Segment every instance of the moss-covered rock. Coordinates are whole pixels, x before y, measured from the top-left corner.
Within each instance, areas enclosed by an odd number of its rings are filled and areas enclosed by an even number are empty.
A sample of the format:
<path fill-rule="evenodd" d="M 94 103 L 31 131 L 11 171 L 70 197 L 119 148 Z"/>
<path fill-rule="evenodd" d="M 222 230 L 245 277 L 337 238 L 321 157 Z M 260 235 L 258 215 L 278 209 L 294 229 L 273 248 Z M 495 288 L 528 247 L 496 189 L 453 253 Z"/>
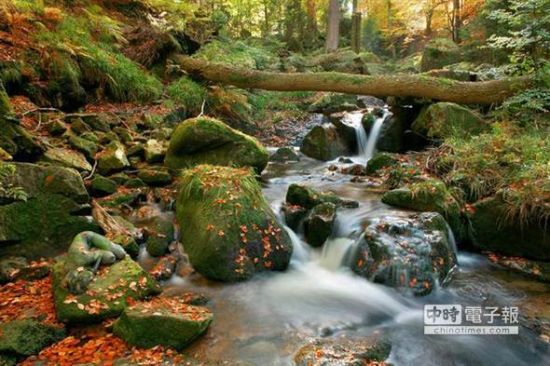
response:
<path fill-rule="evenodd" d="M 336 93 L 325 93 L 308 108 L 309 112 L 316 113 L 320 113 L 329 114 L 337 112 L 346 111 L 350 111 L 358 109 L 357 102 L 357 96 L 353 95 Z"/>
<path fill-rule="evenodd" d="M 332 160 L 340 156 L 347 155 L 351 155 L 353 152 L 351 147 L 347 145 L 345 139 L 338 133 L 338 129 L 333 124 L 325 124 L 320 126 L 315 126 L 303 139 L 300 149 L 302 153 L 310 157 L 318 160 L 327 161 Z"/>
<path fill-rule="evenodd" d="M 11 116 L 11 107 L 7 96 L 4 91 L 0 87 L 0 147 L 15 158 L 29 160 L 34 160 L 43 153 L 44 149 L 42 145 L 37 142 L 31 134 L 20 125 L 19 121 Z"/>
<path fill-rule="evenodd" d="M 377 153 L 367 162 L 366 169 L 366 173 L 370 175 L 377 173 L 381 169 L 395 165 L 399 162 L 395 155 L 388 153 Z"/>
<path fill-rule="evenodd" d="M 112 194 L 116 192 L 118 187 L 117 183 L 113 180 L 100 175 L 96 175 L 93 179 L 91 183 L 91 189 L 92 193 L 96 196 L 104 196 Z"/>
<path fill-rule="evenodd" d="M 283 270 L 287 268 L 292 251 L 292 243 L 287 233 L 279 225 L 275 215 L 263 197 L 260 186 L 250 169 L 200 165 L 193 169 L 185 170 L 182 177 L 176 208 L 177 218 L 180 225 L 182 242 L 193 266 L 200 273 L 209 278 L 224 281 L 244 280 L 253 276 L 256 272 L 268 270 Z"/>
<path fill-rule="evenodd" d="M 509 216 L 509 207 L 503 196 L 501 191 L 494 196 L 483 199 L 473 204 L 473 208 L 468 215 L 470 221 L 471 233 L 471 238 L 474 246 L 482 250 L 489 250 L 508 255 L 525 257 L 541 261 L 550 261 L 550 228 L 542 223 L 531 222 L 523 223 Z"/>
<path fill-rule="evenodd" d="M 452 136 L 459 136 L 466 137 L 479 134 L 490 130 L 489 124 L 484 121 L 479 114 L 455 103 L 439 102 L 424 108 L 418 117 L 413 123 L 411 127 L 414 132 L 432 139 L 440 139 Z"/>
<path fill-rule="evenodd" d="M 12 255 L 21 256 L 31 259 L 36 259 L 42 257 L 50 257 L 65 251 L 68 247 L 73 237 L 81 231 L 100 231 L 100 227 L 87 217 L 77 215 L 82 211 L 82 205 L 60 194 L 39 194 L 25 201 L 14 202 L 0 207 L 0 255 Z"/>
<path fill-rule="evenodd" d="M 42 161 L 57 164 L 80 171 L 88 172 L 92 170 L 92 166 L 81 153 L 70 149 L 62 148 L 53 148 L 46 150 L 42 158 Z"/>
<path fill-rule="evenodd" d="M 114 333 L 131 345 L 144 348 L 151 348 L 159 345 L 181 350 L 206 331 L 213 318 L 212 314 L 207 308 L 185 304 L 174 299 L 170 301 L 162 298 L 158 301 L 137 304 L 126 309 L 115 323 L 113 329 Z"/>
<path fill-rule="evenodd" d="M 304 232 L 307 243 L 314 247 L 321 247 L 332 233 L 333 228 L 336 217 L 336 205 L 332 203 L 328 202 L 317 205 L 313 208 L 304 222 Z"/>
<path fill-rule="evenodd" d="M 431 292 L 437 283 L 444 284 L 450 271 L 456 264 L 456 254 L 448 235 L 447 225 L 443 217 L 437 213 L 430 212 L 406 217 L 385 217 L 372 219 L 367 227 L 354 255 L 352 261 L 352 269 L 360 275 L 374 281 L 405 290 L 410 289 L 416 295 L 425 295 Z"/>
<path fill-rule="evenodd" d="M 64 328 L 60 328 L 30 319 L 16 320 L 0 324 L 0 353 L 5 352 L 15 354 L 19 356 L 28 356 L 37 354 L 46 347 L 64 338 L 66 333 Z"/>
<path fill-rule="evenodd" d="M 452 40 L 444 38 L 435 38 L 426 44 L 422 55 L 421 66 L 421 71 L 425 72 L 434 69 L 440 69 L 448 65 L 458 62 L 461 58 L 461 53 L 460 49 Z"/>
<path fill-rule="evenodd" d="M 286 203 L 282 207 L 282 211 L 284 214 L 285 221 L 288 227 L 296 231 L 298 228 L 301 222 L 306 216 L 309 210 L 299 205 L 294 205 Z"/>
<path fill-rule="evenodd" d="M 96 143 L 87 139 L 74 135 L 70 135 L 68 139 L 69 144 L 74 148 L 79 151 L 83 153 L 88 159 L 93 159 L 95 155 L 98 151 L 98 147 Z"/>
<path fill-rule="evenodd" d="M 312 188 L 299 184 L 291 184 L 287 190 L 286 199 L 286 204 L 301 206 L 309 210 L 320 204 L 327 203 L 332 203 L 338 206 L 349 208 L 353 208 L 358 207 L 358 202 L 343 199 L 331 192 L 319 192 Z"/>
<path fill-rule="evenodd" d="M 172 169 L 187 168 L 202 164 L 211 164 L 242 167 L 251 166 L 259 173 L 264 169 L 268 161 L 268 152 L 256 139 L 231 128 L 218 120 L 206 117 L 199 118 L 189 119 L 179 124 L 172 136 L 166 156 L 165 164 Z"/>
<path fill-rule="evenodd" d="M 153 139 L 147 141 L 144 145 L 144 155 L 146 162 L 151 163 L 159 163 L 163 161 L 165 157 L 166 153 L 166 148 L 160 141 Z"/>
<path fill-rule="evenodd" d="M 438 212 L 446 219 L 457 239 L 463 239 L 465 236 L 466 228 L 462 221 L 460 205 L 443 182 L 435 179 L 430 179 L 414 183 L 406 187 L 392 190 L 385 192 L 381 199 L 383 203 L 393 206 L 417 211 L 432 212 Z"/>
<path fill-rule="evenodd" d="M 50 266 L 46 263 L 38 265 L 31 265 L 27 259 L 23 257 L 3 257 L 0 261 L 0 285 L 8 282 L 12 282 L 18 279 L 33 280 L 44 278 L 50 273 Z"/>
<path fill-rule="evenodd" d="M 149 296 L 158 294 L 161 290 L 159 284 L 135 262 L 128 257 L 110 266 L 101 267 L 85 293 L 78 295 L 71 294 L 66 285 L 65 280 L 68 270 L 65 264 L 66 258 L 60 257 L 58 261 L 53 267 L 52 278 L 55 306 L 58 319 L 66 323 L 92 323 L 99 322 L 107 318 L 119 316 L 132 300 L 141 300 Z"/>
<path fill-rule="evenodd" d="M 278 149 L 270 156 L 269 160 L 275 162 L 281 163 L 288 162 L 295 162 L 300 161 L 300 157 L 298 153 L 291 147 L 282 147 Z"/>
<path fill-rule="evenodd" d="M 54 120 L 47 125 L 47 129 L 51 136 L 59 136 L 65 133 L 68 129 L 65 123 L 59 120 Z"/>
<path fill-rule="evenodd" d="M 148 237 L 146 243 L 146 247 L 147 251 L 151 256 L 158 257 L 165 255 L 168 251 L 169 245 L 175 238 L 175 233 L 173 220 L 173 216 L 168 214 L 164 215 L 159 215 L 148 219 L 147 232 Z"/>
<path fill-rule="evenodd" d="M 164 186 L 172 182 L 172 178 L 171 173 L 164 169 L 142 169 L 138 171 L 137 177 L 148 185 L 153 186 Z"/>
<path fill-rule="evenodd" d="M 124 145 L 117 141 L 112 141 L 104 150 L 97 154 L 96 158 L 98 163 L 98 171 L 102 174 L 107 174 L 119 171 L 130 166 L 130 164 L 126 156 Z"/>

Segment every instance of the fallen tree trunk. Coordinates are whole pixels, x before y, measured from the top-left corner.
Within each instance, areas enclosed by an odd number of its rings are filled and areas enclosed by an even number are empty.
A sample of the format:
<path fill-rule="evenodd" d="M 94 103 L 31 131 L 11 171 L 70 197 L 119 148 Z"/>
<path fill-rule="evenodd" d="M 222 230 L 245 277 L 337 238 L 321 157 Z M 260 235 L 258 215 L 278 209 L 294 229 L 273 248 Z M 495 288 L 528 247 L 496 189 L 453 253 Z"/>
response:
<path fill-rule="evenodd" d="M 369 95 L 379 97 L 393 96 L 400 97 L 419 97 L 465 104 L 490 104 L 500 102 L 519 91 L 529 88 L 534 82 L 532 78 L 526 77 L 521 77 L 479 82 L 464 82 L 418 74 L 414 75 L 403 74 L 371 76 L 331 72 L 307 73 L 279 73 L 235 68 L 185 56 L 177 56 L 175 60 L 187 73 L 212 81 L 233 85 L 238 87 L 279 91 L 327 91 L 361 95 Z"/>

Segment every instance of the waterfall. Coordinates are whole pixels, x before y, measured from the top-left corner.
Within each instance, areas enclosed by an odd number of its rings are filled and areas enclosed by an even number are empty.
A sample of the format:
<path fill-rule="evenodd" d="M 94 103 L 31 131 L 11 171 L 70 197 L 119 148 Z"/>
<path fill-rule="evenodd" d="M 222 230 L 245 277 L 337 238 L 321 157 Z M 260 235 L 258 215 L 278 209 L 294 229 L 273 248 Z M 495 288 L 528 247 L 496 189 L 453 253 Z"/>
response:
<path fill-rule="evenodd" d="M 376 118 L 368 137 L 362 122 L 364 114 L 360 111 L 356 111 L 344 114 L 343 123 L 354 128 L 355 130 L 358 147 L 358 156 L 366 162 L 371 159 L 374 153 L 383 123 L 389 114 L 388 110 L 384 110 L 384 114 Z"/>
<path fill-rule="evenodd" d="M 324 244 L 319 262 L 321 266 L 331 271 L 337 270 L 347 264 L 351 250 L 355 245 L 355 240 L 348 238 L 337 238 L 331 239 Z"/>
<path fill-rule="evenodd" d="M 377 117 L 372 127 L 370 132 L 365 150 L 365 152 L 363 156 L 367 161 L 371 159 L 374 153 L 378 139 L 380 134 L 381 128 L 384 122 L 388 115 L 388 113 L 385 109 L 383 116 Z"/>

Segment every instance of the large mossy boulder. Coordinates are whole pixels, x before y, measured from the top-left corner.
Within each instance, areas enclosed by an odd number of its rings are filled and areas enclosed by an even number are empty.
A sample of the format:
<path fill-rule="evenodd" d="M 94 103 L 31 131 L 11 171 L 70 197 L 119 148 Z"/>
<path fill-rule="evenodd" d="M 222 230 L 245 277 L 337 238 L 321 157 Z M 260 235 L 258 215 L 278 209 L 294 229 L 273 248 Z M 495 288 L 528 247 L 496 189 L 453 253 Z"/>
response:
<path fill-rule="evenodd" d="M 2 191 L 0 195 L 0 255 L 22 256 L 31 259 L 54 256 L 66 250 L 74 236 L 82 231 L 97 231 L 101 229 L 89 218 L 84 216 L 89 198 L 80 175 L 74 170 L 67 168 L 21 163 L 2 163 L 11 171 L 0 178 L 0 186 L 8 188 Z"/>
<path fill-rule="evenodd" d="M 464 238 L 466 230 L 461 218 L 461 206 L 443 182 L 435 179 L 426 179 L 428 180 L 412 183 L 405 187 L 391 190 L 384 193 L 381 199 L 383 203 L 393 206 L 417 211 L 430 212 L 438 212 L 447 220 L 454 234 L 460 240 Z"/>
<path fill-rule="evenodd" d="M 46 150 L 41 160 L 46 162 L 55 164 L 85 172 L 89 172 L 93 169 L 92 165 L 88 162 L 83 154 L 79 152 L 75 151 L 71 149 L 61 148 L 52 148 L 47 150 Z"/>
<path fill-rule="evenodd" d="M 345 139 L 339 134 L 337 127 L 331 124 L 322 124 L 324 125 L 315 126 L 303 139 L 300 149 L 302 153 L 310 157 L 318 160 L 327 161 L 332 160 L 340 156 L 349 155 L 353 154 L 352 147 L 348 146 Z"/>
<path fill-rule="evenodd" d="M 353 271 L 371 280 L 404 290 L 410 289 L 415 295 L 425 295 L 431 292 L 436 285 L 445 283 L 450 270 L 457 264 L 454 245 L 449 237 L 446 222 L 440 214 L 431 212 L 405 217 L 395 217 L 389 216 L 370 220 L 353 256 L 352 263 Z"/>
<path fill-rule="evenodd" d="M 64 328 L 60 328 L 55 326 L 43 323 L 33 319 L 25 319 L 21 320 L 16 320 L 0 324 L 0 354 L 4 353 L 9 354 L 14 354 L 18 356 L 28 356 L 37 354 L 46 347 L 64 338 L 66 333 Z"/>
<path fill-rule="evenodd" d="M 206 331 L 213 318 L 212 313 L 205 307 L 186 304 L 183 299 L 173 298 L 159 298 L 150 302 L 140 303 L 127 308 L 115 323 L 113 329 L 114 333 L 131 345 L 143 348 L 151 348 L 159 345 L 181 350 Z"/>
<path fill-rule="evenodd" d="M 367 162 L 366 169 L 366 173 L 370 175 L 375 174 L 381 170 L 381 169 L 397 165 L 399 162 L 398 158 L 393 154 L 382 152 L 376 154 Z"/>
<path fill-rule="evenodd" d="M 189 168 L 201 164 L 209 164 L 242 167 L 253 167 L 258 174 L 264 169 L 268 162 L 269 155 L 266 149 L 254 138 L 232 128 L 217 119 L 206 117 L 200 117 L 186 120 L 179 124 L 172 135 L 164 163 L 171 169 Z"/>
<path fill-rule="evenodd" d="M 36 142 L 32 135 L 28 132 L 20 125 L 18 120 L 11 115 L 12 111 L 9 99 L 0 81 L 0 148 L 15 158 L 27 160 L 34 160 L 43 153 L 44 149 L 40 144 Z"/>
<path fill-rule="evenodd" d="M 447 137 L 456 136 L 466 137 L 479 134 L 489 130 L 490 126 L 477 112 L 473 111 L 454 103 L 444 102 L 439 102 L 426 107 L 422 110 L 417 118 L 413 123 L 411 127 L 414 132 L 431 139 L 439 140 Z"/>
<path fill-rule="evenodd" d="M 456 63 L 461 60 L 461 53 L 460 49 L 452 40 L 444 38 L 436 38 L 427 43 L 422 54 L 421 67 L 421 71 L 425 72 L 431 70 L 444 68 L 442 67 Z"/>
<path fill-rule="evenodd" d="M 329 114 L 337 112 L 346 111 L 352 111 L 358 109 L 357 100 L 357 96 L 353 95 L 336 93 L 327 93 L 324 94 L 312 104 L 308 108 L 309 112 L 314 113 L 318 113 Z"/>
<path fill-rule="evenodd" d="M 182 242 L 192 264 L 196 270 L 207 278 L 223 281 L 232 281 L 245 280 L 251 277 L 257 272 L 269 270 L 284 270 L 288 266 L 293 248 L 289 236 L 278 223 L 275 215 L 263 196 L 260 186 L 251 169 L 203 165 L 183 171 L 176 207 L 177 218 L 180 226 Z"/>
<path fill-rule="evenodd" d="M 494 196 L 483 199 L 474 204 L 468 215 L 470 223 L 471 233 L 471 238 L 474 246 L 481 250 L 488 250 L 511 256 L 520 256 L 542 261 L 550 261 L 550 227 L 542 222 L 521 222 L 521 220 L 509 215 L 510 210 L 509 206 L 504 197 L 503 192 L 499 192 Z"/>
<path fill-rule="evenodd" d="M 286 196 L 286 204 L 291 205 L 300 206 L 308 210 L 313 208 L 318 205 L 326 203 L 331 203 L 339 207 L 354 208 L 358 207 L 358 202 L 344 199 L 331 192 L 320 192 L 310 187 L 300 184 L 291 184 L 288 188 Z"/>
<path fill-rule="evenodd" d="M 96 274 L 93 281 L 89 283 L 86 292 L 79 295 L 72 294 L 67 287 L 66 278 L 68 272 L 73 269 L 68 265 L 65 257 L 60 257 L 52 270 L 52 280 L 56 312 L 59 320 L 66 323 L 93 323 L 100 322 L 105 319 L 119 316 L 132 301 L 141 300 L 161 292 L 160 286 L 152 277 L 128 256 L 122 260 L 110 266 L 103 266 Z"/>
<path fill-rule="evenodd" d="M 125 148 L 123 144 L 117 141 L 112 141 L 105 149 L 96 155 L 98 166 L 98 171 L 102 174 L 107 174 L 116 172 L 124 169 L 130 166 L 126 153 Z"/>

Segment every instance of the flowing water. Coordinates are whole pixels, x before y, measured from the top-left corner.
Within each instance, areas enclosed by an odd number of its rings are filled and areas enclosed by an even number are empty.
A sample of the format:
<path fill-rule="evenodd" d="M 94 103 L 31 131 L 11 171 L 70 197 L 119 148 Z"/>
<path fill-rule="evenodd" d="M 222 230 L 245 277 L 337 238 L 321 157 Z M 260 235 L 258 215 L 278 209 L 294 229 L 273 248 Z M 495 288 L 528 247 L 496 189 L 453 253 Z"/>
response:
<path fill-rule="evenodd" d="M 165 293 L 169 295 L 192 291 L 203 293 L 211 299 L 210 305 L 216 317 L 207 334 L 191 346 L 190 353 L 201 360 L 224 360 L 231 364 L 240 363 L 250 365 L 293 365 L 293 356 L 300 347 L 316 339 L 337 340 L 341 338 L 360 340 L 379 333 L 391 340 L 392 348 L 389 362 L 399 365 L 550 365 L 549 345 L 541 341 L 529 328 L 521 327 L 519 336 L 427 336 L 423 334 L 423 305 L 433 303 L 472 305 L 520 306 L 520 313 L 532 301 L 540 305 L 530 305 L 533 311 L 550 310 L 549 300 L 550 286 L 529 281 L 494 266 L 483 256 L 459 252 L 459 266 L 448 286 L 436 288 L 430 295 L 423 297 L 412 297 L 385 286 L 373 283 L 355 275 L 348 268 L 349 256 L 361 234 L 365 222 L 370 218 L 386 215 L 407 215 L 407 213 L 382 204 L 378 193 L 372 192 L 359 183 L 350 183 L 350 177 L 327 170 L 329 164 L 303 158 L 300 162 L 288 164 L 270 164 L 263 176 L 265 197 L 278 213 L 289 184 L 298 182 L 312 186 L 319 190 L 331 190 L 343 197 L 359 201 L 361 205 L 356 209 L 339 209 L 334 233 L 322 249 L 313 249 L 302 241 L 302 234 L 286 228 L 294 244 L 293 257 L 288 271 L 262 274 L 247 282 L 234 284 L 221 284 L 208 281 L 196 274 L 184 279 L 176 277 L 165 284 Z"/>
<path fill-rule="evenodd" d="M 390 116 L 390 112 L 385 108 L 381 116 L 377 116 L 368 135 L 362 122 L 364 113 L 360 111 L 349 112 L 344 115 L 343 122 L 344 123 L 354 128 L 355 130 L 358 147 L 358 155 L 355 159 L 359 158 L 359 162 L 365 163 L 372 158 L 375 152 L 377 143 L 384 121 Z"/>

